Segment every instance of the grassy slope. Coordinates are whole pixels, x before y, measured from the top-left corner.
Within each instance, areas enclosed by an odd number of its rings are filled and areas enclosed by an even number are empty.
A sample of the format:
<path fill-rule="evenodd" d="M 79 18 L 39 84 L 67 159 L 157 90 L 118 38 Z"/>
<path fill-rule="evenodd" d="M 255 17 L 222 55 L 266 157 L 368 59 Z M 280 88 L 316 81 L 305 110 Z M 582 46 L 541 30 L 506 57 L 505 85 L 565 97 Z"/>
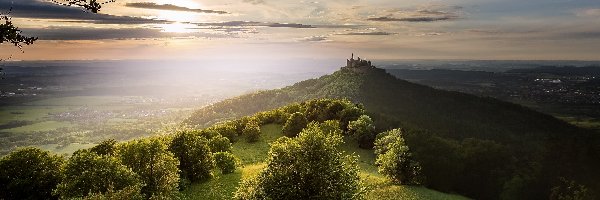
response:
<path fill-rule="evenodd" d="M 282 125 L 266 125 L 261 127 L 261 139 L 255 143 L 248 143 L 242 139 L 233 145 L 233 153 L 241 160 L 243 167 L 230 174 L 224 175 L 216 172 L 214 178 L 202 183 L 194 184 L 184 191 L 184 195 L 190 199 L 196 199 L 200 200 L 211 199 L 217 200 L 224 199 L 231 199 L 241 180 L 256 175 L 265 165 L 264 161 L 267 157 L 269 149 L 269 143 L 284 135 L 281 132 Z M 422 187 L 404 186 L 391 185 L 384 177 L 377 173 L 377 168 L 373 165 L 374 159 L 373 153 L 369 150 L 359 149 L 355 142 L 347 140 L 342 147 L 346 152 L 355 152 L 359 157 L 359 165 L 361 169 L 361 176 L 368 189 L 367 199 L 406 199 L 457 200 L 468 199 L 461 196 L 442 193 Z"/>
<path fill-rule="evenodd" d="M 272 109 L 295 102 L 300 102 L 315 98 L 348 98 L 355 102 L 362 103 L 380 131 L 401 127 L 407 130 L 420 130 L 448 140 L 455 140 L 459 143 L 468 138 L 493 141 L 509 149 L 510 155 L 516 159 L 512 168 L 505 168 L 510 175 L 503 177 L 510 179 L 512 175 L 529 172 L 516 172 L 521 169 L 528 170 L 533 161 L 543 168 L 541 173 L 550 174 L 546 179 L 530 184 L 537 188 L 538 193 L 530 193 L 527 188 L 522 192 L 537 196 L 547 195 L 553 183 L 560 176 L 567 176 L 587 186 L 593 191 L 600 191 L 600 183 L 598 183 L 600 164 L 600 138 L 597 134 L 581 129 L 548 115 L 512 103 L 455 92 L 443 91 L 397 79 L 382 70 L 372 70 L 361 73 L 343 69 L 332 74 L 300 82 L 285 88 L 258 92 L 226 100 L 200 109 L 184 122 L 188 124 L 204 127 L 219 121 L 250 115 L 258 112 Z M 417 136 L 407 138 L 407 144 L 416 152 L 429 152 L 437 150 L 436 146 L 419 145 Z M 442 160 L 433 160 L 425 168 L 433 169 L 441 164 Z M 415 154 L 416 159 L 422 161 L 432 154 L 425 153 Z M 435 176 L 438 169 L 426 171 Z M 502 190 L 502 186 L 489 188 Z M 578 170 L 573 170 L 576 165 Z"/>

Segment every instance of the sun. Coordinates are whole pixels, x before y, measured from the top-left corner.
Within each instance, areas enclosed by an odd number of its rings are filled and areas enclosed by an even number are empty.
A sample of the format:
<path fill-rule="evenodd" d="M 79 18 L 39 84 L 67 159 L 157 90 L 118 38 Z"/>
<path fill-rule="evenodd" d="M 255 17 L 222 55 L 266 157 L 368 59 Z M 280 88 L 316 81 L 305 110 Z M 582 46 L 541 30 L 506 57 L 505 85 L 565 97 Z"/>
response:
<path fill-rule="evenodd" d="M 196 27 L 196 26 L 189 24 L 181 23 L 177 22 L 177 23 L 159 25 L 162 30 L 162 32 L 175 33 L 187 33 L 194 32 L 196 31 L 192 28 Z"/>
<path fill-rule="evenodd" d="M 180 33 L 184 33 L 195 32 L 192 28 L 196 26 L 186 23 L 200 20 L 203 16 L 201 14 L 190 12 L 174 11 L 164 10 L 160 10 L 157 14 L 157 18 L 170 21 L 174 23 L 160 25 L 162 32 Z M 176 1 L 164 0 L 158 0 L 156 4 L 170 4 L 183 7 L 195 9 L 196 8 L 202 8 L 202 4 L 198 2 L 190 0 L 180 0 Z"/>

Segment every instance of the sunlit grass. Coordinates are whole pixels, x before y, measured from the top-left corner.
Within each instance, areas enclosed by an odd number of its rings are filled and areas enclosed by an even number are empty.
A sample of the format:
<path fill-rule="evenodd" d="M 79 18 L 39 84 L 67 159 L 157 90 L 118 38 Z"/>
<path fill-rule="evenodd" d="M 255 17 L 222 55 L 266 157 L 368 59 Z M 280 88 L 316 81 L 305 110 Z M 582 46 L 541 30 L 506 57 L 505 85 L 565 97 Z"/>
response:
<path fill-rule="evenodd" d="M 217 172 L 213 178 L 204 182 L 194 184 L 182 192 L 188 199 L 211 200 L 231 199 L 234 193 L 242 180 L 257 175 L 266 165 L 264 162 L 267 157 L 269 149 L 269 143 L 282 136 L 282 125 L 270 124 L 261 127 L 261 137 L 259 141 L 255 143 L 248 143 L 242 138 L 233 145 L 233 152 L 242 162 L 242 167 L 231 174 L 224 175 Z M 457 195 L 447 194 L 422 187 L 412 186 L 400 186 L 392 184 L 384 177 L 377 172 L 377 168 L 373 165 L 375 157 L 372 150 L 358 148 L 356 141 L 347 138 L 341 148 L 349 154 L 359 155 L 359 165 L 361 172 L 361 178 L 367 188 L 366 199 L 371 200 L 403 199 L 452 200 L 462 200 L 467 198 Z"/>

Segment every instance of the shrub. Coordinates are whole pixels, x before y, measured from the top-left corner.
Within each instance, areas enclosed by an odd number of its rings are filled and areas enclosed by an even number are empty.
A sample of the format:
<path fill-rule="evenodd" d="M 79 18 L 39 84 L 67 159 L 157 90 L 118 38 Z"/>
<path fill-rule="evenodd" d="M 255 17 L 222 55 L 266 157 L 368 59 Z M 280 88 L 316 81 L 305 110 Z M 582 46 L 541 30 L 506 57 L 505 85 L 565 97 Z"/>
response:
<path fill-rule="evenodd" d="M 56 192 L 62 199 L 66 199 L 78 197 L 84 197 L 90 193 L 97 194 L 103 194 L 109 192 L 109 190 L 121 190 L 131 186 L 136 187 L 141 186 L 141 182 L 136 174 L 128 168 L 120 163 L 117 158 L 110 156 L 101 156 L 90 150 L 79 150 L 70 157 L 63 171 L 64 177 L 63 181 L 59 184 Z"/>
<path fill-rule="evenodd" d="M 0 199 L 57 199 L 52 195 L 52 191 L 61 180 L 62 176 L 60 170 L 65 160 L 61 156 L 52 155 L 48 152 L 35 148 L 24 148 L 12 152 L 8 155 L 0 159 Z"/>
<path fill-rule="evenodd" d="M 234 123 L 230 121 L 230 122 L 219 124 L 212 127 L 213 131 L 214 130 L 224 137 L 228 138 L 230 142 L 236 142 L 237 140 L 238 133 L 237 133 L 235 124 Z"/>
<path fill-rule="evenodd" d="M 422 184 L 423 178 L 421 175 L 421 169 L 420 164 L 416 161 L 414 161 L 408 147 L 405 143 L 400 129 L 395 129 L 380 134 L 375 142 L 376 164 L 379 168 L 379 172 L 389 178 L 392 182 L 397 184 L 414 185 Z"/>
<path fill-rule="evenodd" d="M 272 143 L 266 168 L 256 177 L 244 181 L 235 193 L 235 199 L 358 199 L 362 198 L 363 188 L 358 173 L 357 158 L 344 155 L 338 146 L 342 143 L 342 136 L 338 134 L 325 134 L 317 124 L 311 124 L 295 138 L 283 137 Z"/>
<path fill-rule="evenodd" d="M 243 130 L 243 134 L 246 138 L 247 141 L 251 143 L 258 141 L 260 137 L 260 127 L 257 121 L 249 121 Z"/>
<path fill-rule="evenodd" d="M 364 114 L 364 110 L 356 106 L 345 107 L 339 114 L 340 124 L 340 126 L 344 132 L 348 132 L 348 126 L 351 121 L 353 121 L 357 120 L 360 116 Z"/>
<path fill-rule="evenodd" d="M 214 154 L 214 156 L 217 169 L 218 168 L 221 170 L 223 174 L 228 174 L 234 172 L 236 168 L 236 160 L 233 154 L 229 152 L 218 152 Z"/>
<path fill-rule="evenodd" d="M 208 141 L 209 146 L 212 153 L 223 152 L 230 152 L 231 150 L 231 143 L 229 139 L 225 137 L 219 136 L 215 137 L 214 137 L 209 140 Z"/>
<path fill-rule="evenodd" d="M 169 146 L 169 151 L 172 152 L 179 161 L 180 177 L 185 178 L 193 182 L 209 179 L 212 175 L 211 172 L 214 167 L 214 161 L 209 143 L 209 141 L 205 138 L 192 131 L 179 131 L 173 138 Z M 226 138 L 218 136 L 213 138 L 223 138 L 227 140 Z"/>
<path fill-rule="evenodd" d="M 177 187 L 179 180 L 178 170 L 179 161 L 174 157 L 173 153 L 169 152 L 165 143 L 159 139 L 155 138 L 146 139 L 136 140 L 124 143 L 118 146 L 118 155 L 123 164 L 132 169 L 135 173 L 139 175 L 144 185 L 141 189 L 142 194 L 147 198 L 158 198 L 162 197 L 167 198 L 171 197 L 177 194 Z"/>
<path fill-rule="evenodd" d="M 348 133 L 357 139 L 359 144 L 359 147 L 363 148 L 370 149 L 373 147 L 373 143 L 375 139 L 376 135 L 375 134 L 375 127 L 373 124 L 373 122 L 369 116 L 365 115 L 361 115 L 357 120 L 349 122 L 348 127 Z"/>
<path fill-rule="evenodd" d="M 142 186 L 138 185 L 132 185 L 134 186 L 129 186 L 121 190 L 114 190 L 109 188 L 109 190 L 105 193 L 94 193 L 89 195 L 82 199 L 87 200 L 121 200 L 125 199 L 132 200 L 142 200 L 144 199 L 140 192 Z"/>
<path fill-rule="evenodd" d="M 302 130 L 304 128 L 305 128 L 308 123 L 308 121 L 306 117 L 303 113 L 297 112 L 290 115 L 290 116 L 283 127 L 283 132 L 286 136 L 290 137 L 294 137 L 298 135 Z"/>

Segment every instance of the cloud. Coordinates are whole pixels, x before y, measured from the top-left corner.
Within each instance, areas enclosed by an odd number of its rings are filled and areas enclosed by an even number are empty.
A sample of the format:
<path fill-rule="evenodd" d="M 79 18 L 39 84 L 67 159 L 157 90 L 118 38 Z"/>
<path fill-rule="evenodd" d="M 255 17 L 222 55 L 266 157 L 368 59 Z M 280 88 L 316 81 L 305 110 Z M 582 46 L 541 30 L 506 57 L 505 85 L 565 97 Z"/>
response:
<path fill-rule="evenodd" d="M 394 35 L 397 33 L 383 32 L 348 32 L 350 33 L 346 33 L 336 34 L 339 35 L 349 35 L 366 36 L 383 36 L 390 35 Z"/>
<path fill-rule="evenodd" d="M 190 37 L 204 37 L 217 38 L 230 37 L 226 34 L 212 33 L 205 32 L 175 33 L 163 32 L 159 29 L 135 28 L 88 28 L 68 27 L 69 28 L 62 27 L 49 27 L 47 28 L 23 28 L 23 32 L 29 35 L 34 35 L 41 40 L 93 40 L 116 39 L 138 39 L 161 38 Z"/>
<path fill-rule="evenodd" d="M 307 37 L 299 39 L 298 40 L 298 41 L 303 42 L 327 42 L 332 40 L 329 40 L 327 36 L 309 36 L 311 37 Z"/>
<path fill-rule="evenodd" d="M 243 2 L 252 4 L 256 5 L 260 4 L 264 4 L 267 3 L 263 0 L 243 0 Z"/>
<path fill-rule="evenodd" d="M 175 11 L 192 12 L 201 13 L 220 14 L 229 14 L 228 12 L 224 11 L 213 10 L 197 9 L 190 8 L 186 7 L 178 6 L 171 4 L 158 4 L 150 2 L 140 2 L 136 3 L 129 3 L 125 4 L 125 6 L 135 8 L 149 9 L 164 10 Z"/>
<path fill-rule="evenodd" d="M 232 27 L 263 27 L 284 28 L 315 28 L 314 26 L 310 25 L 301 24 L 293 23 L 277 23 L 265 22 L 245 21 L 230 21 L 226 22 L 204 23 L 190 23 L 199 26 L 211 26 Z"/>
<path fill-rule="evenodd" d="M 403 18 L 387 17 L 388 16 L 384 17 L 368 18 L 367 20 L 371 21 L 390 22 L 401 22 L 399 21 L 406 22 L 427 22 L 442 21 L 454 19 L 456 18 L 446 17 L 401 17 Z"/>
<path fill-rule="evenodd" d="M 120 16 L 104 14 L 98 14 L 85 12 L 78 8 L 62 6 L 47 2 L 31 0 L 9 1 L 11 0 L 0 0 L 0 10 L 8 10 L 12 8 L 11 16 L 21 18 L 55 19 L 62 20 L 65 22 L 82 22 L 100 24 L 151 24 L 170 23 L 170 21 L 141 18 L 140 17 Z"/>
<path fill-rule="evenodd" d="M 460 18 L 459 10 L 463 7 L 455 6 L 446 7 L 432 6 L 428 6 L 420 9 L 412 10 L 403 10 L 393 9 L 389 11 L 387 15 L 378 17 L 373 17 L 367 18 L 368 21 L 389 22 L 428 22 L 443 21 L 452 20 Z"/>
<path fill-rule="evenodd" d="M 584 9 L 576 10 L 574 14 L 580 17 L 600 17 L 600 8 L 586 8 L 588 9 Z"/>

